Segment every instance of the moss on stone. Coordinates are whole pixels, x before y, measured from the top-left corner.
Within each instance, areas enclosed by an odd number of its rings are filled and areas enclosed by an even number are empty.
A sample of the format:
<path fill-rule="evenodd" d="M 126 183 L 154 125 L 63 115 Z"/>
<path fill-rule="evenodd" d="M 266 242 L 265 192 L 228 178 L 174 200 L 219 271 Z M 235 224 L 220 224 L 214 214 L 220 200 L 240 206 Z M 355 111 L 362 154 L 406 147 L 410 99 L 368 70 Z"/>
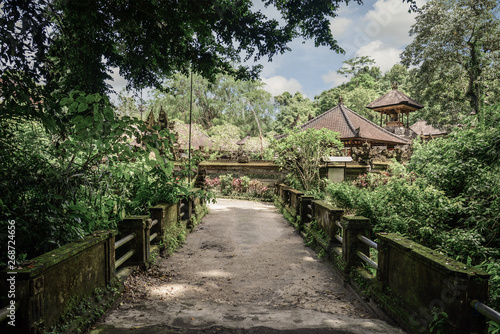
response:
<path fill-rule="evenodd" d="M 116 235 L 118 231 L 99 231 L 87 236 L 82 239 L 65 245 L 50 252 L 41 255 L 29 261 L 29 265 L 25 267 L 15 270 L 19 278 L 25 279 L 39 276 L 45 269 L 49 267 L 64 261 L 77 254 L 97 244 L 110 237 L 110 235 Z"/>

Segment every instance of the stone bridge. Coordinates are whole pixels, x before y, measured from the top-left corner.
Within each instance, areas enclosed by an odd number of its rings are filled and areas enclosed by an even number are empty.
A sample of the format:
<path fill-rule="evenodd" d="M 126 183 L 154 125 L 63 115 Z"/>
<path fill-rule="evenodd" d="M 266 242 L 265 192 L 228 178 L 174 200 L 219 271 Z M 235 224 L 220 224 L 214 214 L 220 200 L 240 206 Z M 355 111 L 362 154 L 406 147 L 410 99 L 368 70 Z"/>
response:
<path fill-rule="evenodd" d="M 169 257 L 160 261 L 159 271 L 141 276 L 132 276 L 127 283 L 127 288 L 113 310 L 109 311 L 93 329 L 90 333 L 148 333 L 385 333 L 404 333 L 375 309 L 370 308 L 345 285 L 343 280 L 326 261 L 320 260 L 312 250 L 304 245 L 304 240 L 271 203 L 219 199 L 217 203 L 209 205 L 210 212 L 188 237 L 185 246 Z"/>

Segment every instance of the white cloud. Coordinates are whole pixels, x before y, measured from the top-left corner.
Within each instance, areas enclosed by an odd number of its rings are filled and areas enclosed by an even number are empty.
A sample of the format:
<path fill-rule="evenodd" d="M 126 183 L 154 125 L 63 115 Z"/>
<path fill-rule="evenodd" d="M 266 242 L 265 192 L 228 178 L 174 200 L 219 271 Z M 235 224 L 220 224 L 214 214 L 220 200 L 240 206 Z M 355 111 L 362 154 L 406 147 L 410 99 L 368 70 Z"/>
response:
<path fill-rule="evenodd" d="M 330 28 L 334 37 L 334 38 L 339 39 L 344 35 L 344 33 L 351 24 L 352 23 L 352 19 L 347 18 L 343 17 L 336 17 L 330 21 Z"/>
<path fill-rule="evenodd" d="M 262 80 L 265 84 L 264 88 L 274 96 L 280 95 L 285 91 L 289 92 L 293 95 L 298 91 L 303 93 L 303 87 L 297 79 L 292 78 L 288 79 L 282 76 L 273 76 L 269 78 L 262 78 Z"/>
<path fill-rule="evenodd" d="M 331 71 L 324 75 L 321 76 L 324 82 L 327 83 L 332 83 L 332 87 L 334 87 L 346 82 L 350 81 L 350 77 L 347 77 L 343 75 L 339 74 L 335 71 Z"/>
<path fill-rule="evenodd" d="M 375 40 L 364 46 L 359 49 L 356 54 L 358 56 L 369 56 L 376 61 L 376 65 L 380 67 L 381 71 L 384 72 L 390 69 L 395 64 L 399 62 L 399 56 L 402 51 L 403 50 L 391 47 L 379 40 Z"/>
<path fill-rule="evenodd" d="M 126 81 L 119 73 L 119 69 L 115 67 L 111 69 L 112 73 L 111 74 L 112 79 L 111 80 L 107 80 L 106 82 L 111 85 L 113 90 L 118 94 L 122 89 L 126 87 L 127 83 L 127 79 Z"/>
<path fill-rule="evenodd" d="M 379 0 L 373 5 L 373 9 L 369 10 L 361 20 L 364 33 L 370 38 L 374 40 L 382 40 L 394 47 L 399 47 L 410 43 L 413 38 L 409 36 L 409 31 L 411 27 L 415 22 L 416 13 L 408 13 L 409 7 L 409 3 L 404 3 L 400 0 Z M 419 7 L 423 5 L 425 1 L 421 0 L 416 2 Z"/>

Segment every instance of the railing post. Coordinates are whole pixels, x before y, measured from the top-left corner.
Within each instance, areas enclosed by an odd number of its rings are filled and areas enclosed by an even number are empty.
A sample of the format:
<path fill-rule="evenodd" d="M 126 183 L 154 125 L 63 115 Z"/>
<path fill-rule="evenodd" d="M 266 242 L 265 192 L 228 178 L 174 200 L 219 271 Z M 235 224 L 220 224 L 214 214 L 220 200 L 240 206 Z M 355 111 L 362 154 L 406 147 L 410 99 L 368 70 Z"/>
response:
<path fill-rule="evenodd" d="M 305 224 L 309 223 L 313 219 L 309 218 L 314 216 L 313 204 L 314 198 L 313 196 L 301 196 L 300 201 L 300 209 L 299 216 L 300 214 L 299 232 L 303 231 L 304 229 Z"/>
<path fill-rule="evenodd" d="M 194 196 L 192 195 L 191 194 L 188 198 L 188 208 L 189 212 L 188 216 L 189 216 L 186 226 L 187 228 L 191 229 L 194 227 L 193 224 L 193 218 L 196 217 L 195 210 L 195 205 Z"/>
<path fill-rule="evenodd" d="M 106 279 L 105 283 L 108 284 L 114 279 L 115 275 L 115 237 L 118 231 L 114 230 L 114 231 L 109 232 L 109 237 L 104 244 L 105 246 L 105 271 Z"/>
<path fill-rule="evenodd" d="M 301 192 L 296 190 L 291 190 L 289 191 L 290 195 L 290 208 L 294 210 L 292 211 L 296 217 L 300 215 L 300 198 L 305 194 Z"/>
<path fill-rule="evenodd" d="M 179 221 L 185 221 L 190 219 L 190 211 L 191 213 L 190 207 L 190 203 L 189 198 L 185 197 L 184 197 L 180 199 L 178 203 L 178 213 Z"/>
<path fill-rule="evenodd" d="M 283 184 L 280 184 L 279 189 L 279 194 L 278 194 L 282 203 L 282 204 L 286 206 L 286 189 L 290 188 L 289 187 Z"/>
<path fill-rule="evenodd" d="M 342 233 L 338 233 L 340 228 L 336 223 L 341 220 L 344 214 L 344 210 L 340 209 L 331 209 L 329 212 L 329 222 L 328 235 L 330 240 L 329 243 L 329 248 L 337 246 L 339 246 L 339 242 L 338 241 L 335 237 L 335 235 L 339 234 L 340 235 Z"/>
<path fill-rule="evenodd" d="M 279 196 L 281 189 L 280 191 L 282 184 L 278 183 L 276 183 L 274 189 L 274 194 L 277 196 Z"/>
<path fill-rule="evenodd" d="M 122 235 L 126 235 L 130 233 L 136 233 L 135 237 L 132 244 L 135 250 L 134 254 L 129 260 L 131 264 L 144 264 L 148 260 L 150 252 L 149 242 L 150 234 L 150 229 L 149 216 L 145 215 L 128 216 L 122 221 L 118 225 L 118 229 Z"/>
<path fill-rule="evenodd" d="M 165 236 L 168 223 L 167 220 L 167 212 L 172 205 L 173 204 L 158 204 L 150 209 L 151 220 L 156 220 L 159 222 L 154 226 L 159 226 L 153 228 L 153 231 L 150 231 L 150 234 L 157 232 L 160 240 L 164 242 L 165 240 Z"/>
<path fill-rule="evenodd" d="M 357 252 L 360 251 L 365 254 L 370 255 L 369 246 L 360 241 L 357 236 L 360 234 L 370 239 L 372 226 L 369 219 L 361 216 L 344 216 L 342 220 L 342 224 L 344 228 L 344 233 L 342 247 L 343 256 L 346 263 L 345 271 L 346 277 L 354 267 L 359 266 L 365 262 L 357 256 Z"/>
<path fill-rule="evenodd" d="M 389 253 L 390 255 L 389 249 L 388 240 L 384 238 L 378 238 L 378 267 L 377 271 L 376 278 L 381 288 L 384 288 L 388 286 L 389 268 Z M 377 233 L 377 235 L 387 235 L 387 233 Z"/>
<path fill-rule="evenodd" d="M 286 206 L 290 206 L 290 196 L 291 198 L 290 190 L 291 188 L 289 187 L 287 187 L 283 189 L 284 199 L 284 205 Z"/>

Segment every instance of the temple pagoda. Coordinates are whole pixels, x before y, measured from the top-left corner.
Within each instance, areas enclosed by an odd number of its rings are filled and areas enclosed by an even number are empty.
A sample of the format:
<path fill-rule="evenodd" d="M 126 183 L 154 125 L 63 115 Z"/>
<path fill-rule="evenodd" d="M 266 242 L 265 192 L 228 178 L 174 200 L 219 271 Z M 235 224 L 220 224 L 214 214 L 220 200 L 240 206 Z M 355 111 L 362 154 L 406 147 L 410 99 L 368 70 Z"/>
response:
<path fill-rule="evenodd" d="M 391 128 L 398 127 L 409 128 L 409 114 L 424 107 L 422 105 L 398 90 L 398 85 L 393 83 L 392 90 L 369 104 L 365 107 L 381 114 L 380 123 L 381 127 L 383 124 L 385 114 L 385 128 Z"/>

